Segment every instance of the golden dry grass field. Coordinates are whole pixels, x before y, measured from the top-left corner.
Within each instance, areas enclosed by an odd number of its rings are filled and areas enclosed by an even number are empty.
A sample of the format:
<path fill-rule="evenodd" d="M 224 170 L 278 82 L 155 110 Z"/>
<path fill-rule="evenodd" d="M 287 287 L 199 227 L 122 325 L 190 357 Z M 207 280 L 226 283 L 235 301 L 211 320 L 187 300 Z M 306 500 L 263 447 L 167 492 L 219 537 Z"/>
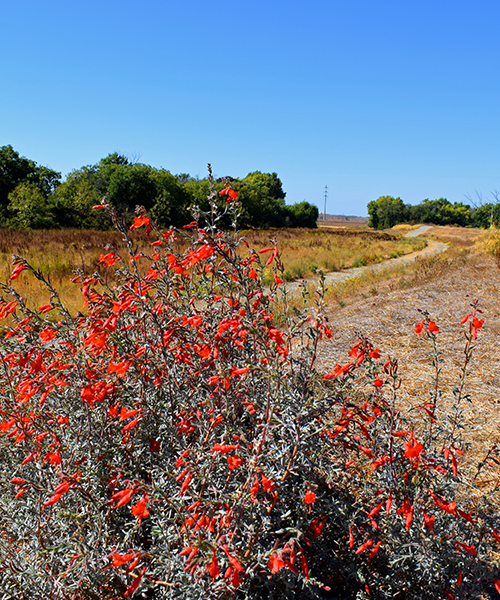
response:
<path fill-rule="evenodd" d="M 409 239 L 396 235 L 371 231 L 364 228 L 334 228 L 330 229 L 306 229 L 247 231 L 245 237 L 251 247 L 258 249 L 268 246 L 271 239 L 276 239 L 285 265 L 284 278 L 289 281 L 299 278 L 313 277 L 317 270 L 331 271 L 380 262 L 389 258 L 409 253 L 424 246 L 422 241 Z M 74 269 L 80 269 L 88 275 L 98 270 L 104 277 L 108 270 L 98 262 L 102 253 L 107 253 L 106 246 L 110 246 L 119 254 L 126 252 L 119 233 L 112 231 L 61 230 L 23 231 L 0 230 L 0 281 L 7 281 L 12 268 L 12 255 L 16 254 L 28 260 L 32 266 L 50 276 L 52 284 L 60 293 L 70 311 L 75 313 L 81 306 L 81 296 L 78 287 L 70 282 Z M 32 307 L 43 305 L 49 300 L 48 294 L 32 276 L 22 276 L 16 282 L 16 288 Z M 134 232 L 133 239 L 137 246 L 137 251 L 148 251 L 153 240 L 138 232 Z M 267 281 L 271 281 L 272 274 L 270 270 L 264 274 Z"/>

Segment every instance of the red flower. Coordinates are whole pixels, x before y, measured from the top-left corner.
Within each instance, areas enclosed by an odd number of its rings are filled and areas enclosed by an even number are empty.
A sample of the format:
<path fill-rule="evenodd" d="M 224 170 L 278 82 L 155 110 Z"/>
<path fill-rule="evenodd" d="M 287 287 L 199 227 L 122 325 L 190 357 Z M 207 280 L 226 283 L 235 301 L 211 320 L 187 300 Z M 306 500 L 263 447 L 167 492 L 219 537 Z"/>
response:
<path fill-rule="evenodd" d="M 432 531 L 434 526 L 435 521 L 435 517 L 427 515 L 423 510 L 422 512 L 424 519 L 424 523 L 425 527 Z"/>
<path fill-rule="evenodd" d="M 139 585 L 145 572 L 146 572 L 147 567 L 143 567 L 143 568 L 139 574 L 133 581 L 129 587 L 127 589 L 124 595 L 124 597 L 126 597 L 130 596 L 135 592 Z"/>
<path fill-rule="evenodd" d="M 404 516 L 406 529 L 409 529 L 411 525 L 413 518 L 414 509 L 414 505 L 410 505 L 410 502 L 406 496 L 402 505 L 397 511 L 398 514 L 402 514 Z"/>
<path fill-rule="evenodd" d="M 455 545 L 457 548 L 462 550 L 473 556 L 477 556 L 477 551 L 473 545 L 469 546 L 459 542 L 458 541 Z"/>
<path fill-rule="evenodd" d="M 147 496 L 145 495 L 132 507 L 131 512 L 140 520 L 147 518 L 149 515 L 149 511 L 146 507 L 148 500 Z"/>
<path fill-rule="evenodd" d="M 275 487 L 275 483 L 272 479 L 268 479 L 266 476 L 261 473 L 262 485 L 264 489 L 264 491 L 268 493 L 272 493 L 273 492 Z"/>
<path fill-rule="evenodd" d="M 100 255 L 100 259 L 98 263 L 99 264 L 104 264 L 109 267 L 113 266 L 118 261 L 122 259 L 113 252 L 112 252 L 105 255 L 103 254 Z"/>
<path fill-rule="evenodd" d="M 406 450 L 404 454 L 405 457 L 411 460 L 417 459 L 422 451 L 423 447 L 423 444 L 419 443 L 413 437 L 407 442 L 405 442 L 405 446 Z"/>
<path fill-rule="evenodd" d="M 494 584 L 495 588 L 500 595 L 500 579 L 497 580 L 493 579 Z"/>
<path fill-rule="evenodd" d="M 28 268 L 26 264 L 18 264 L 13 269 L 9 279 L 9 282 L 15 279 L 20 275 L 22 271 L 26 270 Z"/>
<path fill-rule="evenodd" d="M 421 334 L 424 328 L 425 319 L 423 319 L 420 323 L 416 324 L 415 325 L 415 332 L 419 335 Z"/>
<path fill-rule="evenodd" d="M 149 233 L 151 230 L 151 225 L 150 220 L 148 216 L 144 214 L 142 214 L 134 218 L 134 221 L 130 228 L 131 231 L 139 228 L 143 226 L 147 227 L 146 233 L 149 235 Z"/>
<path fill-rule="evenodd" d="M 281 557 L 280 555 L 272 555 L 270 558 L 268 565 L 271 571 L 271 573 L 276 573 L 280 571 L 285 565 L 285 563 Z"/>
<path fill-rule="evenodd" d="M 119 552 L 113 551 L 109 557 L 112 561 L 109 567 L 119 567 L 128 562 L 136 555 L 132 551 L 120 556 Z"/>
<path fill-rule="evenodd" d="M 228 197 L 229 198 L 225 201 L 228 203 L 232 200 L 236 200 L 238 197 L 238 193 L 229 186 L 228 186 L 219 192 L 219 196 L 227 195 Z"/>
<path fill-rule="evenodd" d="M 373 540 L 369 540 L 363 544 L 356 550 L 355 554 L 360 554 L 365 551 L 368 547 L 372 546 L 373 542 Z"/>
<path fill-rule="evenodd" d="M 371 560 L 377 553 L 382 543 L 380 540 L 370 551 L 368 556 L 368 560 Z"/>
<path fill-rule="evenodd" d="M 230 452 L 239 448 L 238 444 L 234 445 L 222 444 L 214 444 L 213 448 L 212 448 L 211 452 L 215 452 L 226 453 Z"/>
<path fill-rule="evenodd" d="M 477 339 L 477 332 L 480 331 L 484 323 L 484 319 L 478 319 L 474 316 L 472 324 L 471 331 L 473 339 Z"/>
<path fill-rule="evenodd" d="M 47 305 L 39 306 L 37 310 L 42 313 L 46 313 L 51 311 L 54 307 L 50 304 L 45 304 Z"/>
<path fill-rule="evenodd" d="M 236 456 L 228 456 L 227 458 L 228 466 L 230 470 L 234 469 L 241 465 L 244 461 L 242 459 Z"/>
<path fill-rule="evenodd" d="M 316 497 L 315 493 L 311 490 L 308 490 L 305 495 L 304 498 L 304 502 L 309 505 L 313 504 L 315 501 Z"/>
<path fill-rule="evenodd" d="M 111 500 L 112 501 L 118 500 L 117 504 L 112 508 L 116 509 L 126 504 L 130 501 L 133 494 L 134 494 L 135 490 L 134 488 L 129 488 L 119 491 L 112 495 Z"/>
<path fill-rule="evenodd" d="M 429 321 L 428 328 L 429 332 L 431 333 L 435 333 L 439 332 L 439 328 L 434 321 Z"/>

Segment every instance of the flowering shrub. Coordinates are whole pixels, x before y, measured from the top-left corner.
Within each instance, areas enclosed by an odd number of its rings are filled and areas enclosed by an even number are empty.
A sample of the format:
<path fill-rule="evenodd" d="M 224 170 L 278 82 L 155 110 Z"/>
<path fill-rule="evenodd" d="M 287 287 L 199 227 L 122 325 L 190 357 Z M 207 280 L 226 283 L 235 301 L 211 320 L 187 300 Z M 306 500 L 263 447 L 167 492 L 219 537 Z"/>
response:
<path fill-rule="evenodd" d="M 456 392 L 456 412 L 449 423 L 440 423 L 438 327 L 425 313 L 415 331 L 432 341 L 437 382 L 432 397 L 419 407 L 418 427 L 397 407 L 398 367 L 395 358 L 384 362 L 378 349 L 362 336 L 349 352 L 349 361 L 325 376 L 315 371 L 316 349 L 322 337 L 331 335 L 324 314 L 321 289 L 313 313 L 287 307 L 279 253 L 274 245 L 255 253 L 238 234 L 218 231 L 218 220 L 237 216 L 237 194 L 228 186 L 221 194 L 225 202 L 221 213 L 214 193 L 210 195 L 211 213 L 196 212 L 194 221 L 181 232 L 159 232 L 142 209 L 129 229 L 143 228 L 151 238 L 151 255 L 137 254 L 125 226 L 106 203 L 97 207 L 108 212 L 128 245 L 129 255 L 103 254 L 100 263 L 115 271 L 120 284 L 112 288 L 96 275 L 77 274 L 74 280 L 82 288 L 84 314 L 71 316 L 48 281 L 21 258 L 16 259 L 0 314 L 14 321 L 2 332 L 0 413 L 0 598 L 60 599 L 117 598 L 353 598 L 358 597 L 465 598 L 488 586 L 491 544 L 500 538 L 492 515 L 471 513 L 460 487 L 459 459 L 463 452 L 459 427 L 467 365 L 482 322 L 475 307 L 467 319 L 464 370 Z M 30 311 L 10 284 L 18 277 L 32 275 L 45 283 L 51 292 L 50 303 Z M 278 293 L 284 295 L 284 314 L 279 328 L 272 310 Z M 271 266 L 276 270 L 272 289 L 262 287 L 262 269 Z M 181 254 L 173 249 L 177 235 L 190 237 L 190 247 Z"/>

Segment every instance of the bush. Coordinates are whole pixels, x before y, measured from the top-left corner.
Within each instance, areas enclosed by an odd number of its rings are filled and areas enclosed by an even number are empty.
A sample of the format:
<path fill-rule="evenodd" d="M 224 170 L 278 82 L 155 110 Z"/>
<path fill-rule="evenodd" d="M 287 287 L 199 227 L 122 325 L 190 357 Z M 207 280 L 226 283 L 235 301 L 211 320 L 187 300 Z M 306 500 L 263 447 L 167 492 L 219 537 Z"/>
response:
<path fill-rule="evenodd" d="M 285 290 L 281 328 L 272 313 L 281 287 L 283 269 L 276 246 L 253 252 L 237 234 L 218 231 L 217 221 L 237 214 L 237 194 L 228 187 L 220 193 L 227 199 L 227 214 L 216 214 L 216 193 L 210 192 L 211 212 L 198 212 L 195 221 L 181 232 L 159 232 L 142 209 L 130 229 L 144 228 L 152 238 L 150 257 L 136 252 L 127 230 L 109 205 L 103 204 L 127 243 L 130 256 L 120 257 L 110 250 L 99 261 L 116 271 L 120 284 L 111 289 L 97 276 L 75 275 L 74 282 L 82 286 L 84 314 L 70 315 L 45 277 L 17 256 L 0 312 L 14 321 L 4 329 L 1 352 L 0 459 L 0 598 L 60 599 L 145 598 L 393 598 L 474 597 L 488 588 L 492 542 L 500 540 L 495 515 L 472 514 L 466 504 L 458 462 L 463 451 L 458 428 L 467 366 L 482 322 L 475 306 L 467 319 L 463 376 L 456 389 L 456 412 L 448 423 L 440 413 L 438 327 L 426 314 L 416 329 L 432 342 L 436 381 L 432 397 L 418 408 L 417 428 L 397 407 L 398 367 L 396 359 L 382 361 L 380 351 L 362 336 L 349 352 L 349 361 L 325 376 L 315 370 L 316 350 L 323 336 L 330 336 L 320 289 L 313 313 L 287 307 Z M 45 283 L 51 292 L 51 301 L 33 312 L 9 285 L 25 271 Z M 274 267 L 274 284 L 266 291 L 261 279 L 264 267 Z M 181 254 L 173 250 L 178 234 L 190 238 L 190 248 Z"/>

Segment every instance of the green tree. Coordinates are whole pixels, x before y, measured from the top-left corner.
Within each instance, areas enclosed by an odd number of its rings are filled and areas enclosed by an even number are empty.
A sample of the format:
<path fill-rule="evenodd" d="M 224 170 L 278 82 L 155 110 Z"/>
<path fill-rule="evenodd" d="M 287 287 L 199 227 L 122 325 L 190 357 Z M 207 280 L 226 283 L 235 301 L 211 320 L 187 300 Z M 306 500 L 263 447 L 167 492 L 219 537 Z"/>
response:
<path fill-rule="evenodd" d="M 24 183 L 31 184 L 38 188 L 45 199 L 51 195 L 60 183 L 61 174 L 46 167 L 38 166 L 36 162 L 21 156 L 15 151 L 11 145 L 0 146 L 0 211 L 2 211 L 4 217 L 8 216 L 6 210 L 9 203 L 9 195 L 16 189 L 19 184 Z"/>
<path fill-rule="evenodd" d="M 391 196 L 381 196 L 377 200 L 369 202 L 367 206 L 369 219 L 369 227 L 377 229 L 384 229 L 392 227 L 397 224 L 406 221 L 407 217 L 407 208 L 400 197 L 395 198 Z"/>
<path fill-rule="evenodd" d="M 8 224 L 14 228 L 27 229 L 43 229 L 55 227 L 56 223 L 49 200 L 44 195 L 40 188 L 36 184 L 25 181 L 19 184 L 8 196 L 9 202 L 7 207 L 8 211 L 12 216 L 9 220 Z"/>
<path fill-rule="evenodd" d="M 153 170 L 152 177 L 156 186 L 154 202 L 151 209 L 151 214 L 156 221 L 165 225 L 182 226 L 191 220 L 189 209 L 192 203 L 192 198 L 180 180 L 165 169 Z"/>
<path fill-rule="evenodd" d="M 477 226 L 485 229 L 490 227 L 491 224 L 499 228 L 500 224 L 500 203 L 496 202 L 496 203 L 489 202 L 478 207 L 471 213 L 471 221 Z"/>
<path fill-rule="evenodd" d="M 249 174 L 240 181 L 233 182 L 233 187 L 239 192 L 239 199 L 242 205 L 242 217 L 244 226 L 253 227 L 277 227 L 290 226 L 290 217 L 285 202 L 285 193 L 282 188 L 282 183 L 276 173 L 264 173 L 256 171 Z"/>
<path fill-rule="evenodd" d="M 72 172 L 56 192 L 58 214 L 64 226 L 108 228 L 108 222 L 100 215 L 90 209 L 100 202 L 103 197 L 121 213 L 131 217 L 137 206 L 144 206 L 161 225 L 184 225 L 190 218 L 188 209 L 192 199 L 183 184 L 166 169 L 158 169 L 142 163 L 132 163 L 124 156 L 114 153 L 102 159 L 96 165 L 86 166 Z"/>
<path fill-rule="evenodd" d="M 110 229 L 109 219 L 100 211 L 92 210 L 93 206 L 99 204 L 103 196 L 102 192 L 96 184 L 96 167 L 87 166 L 71 172 L 63 183 L 58 187 L 53 196 L 55 218 L 61 227 L 67 227 L 93 229 Z"/>
<path fill-rule="evenodd" d="M 287 207 L 288 211 L 291 216 L 291 227 L 301 227 L 316 228 L 319 212 L 318 207 L 302 200 L 302 202 L 293 204 Z"/>
<path fill-rule="evenodd" d="M 415 206 L 410 207 L 410 219 L 414 222 L 431 223 L 435 225 L 456 225 L 465 226 L 469 224 L 471 219 L 470 206 L 462 203 L 452 203 L 445 198 L 440 198 L 432 200 L 426 199 L 421 203 Z"/>

